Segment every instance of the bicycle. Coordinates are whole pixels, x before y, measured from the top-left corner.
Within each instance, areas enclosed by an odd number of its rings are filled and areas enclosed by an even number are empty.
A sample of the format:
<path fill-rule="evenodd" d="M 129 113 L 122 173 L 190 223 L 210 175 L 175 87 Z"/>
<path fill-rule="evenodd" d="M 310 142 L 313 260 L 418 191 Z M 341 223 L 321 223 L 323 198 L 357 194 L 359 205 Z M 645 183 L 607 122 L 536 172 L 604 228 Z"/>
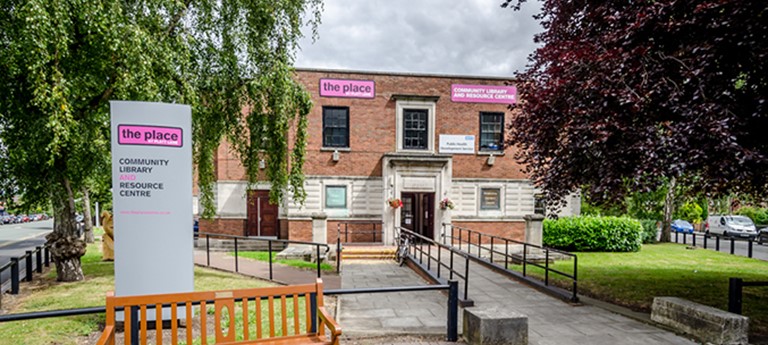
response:
<path fill-rule="evenodd" d="M 399 266 L 403 266 L 405 262 L 405 259 L 408 255 L 408 249 L 410 242 L 409 236 L 404 235 L 401 230 L 398 242 L 398 247 L 395 254 L 395 259 Z"/>

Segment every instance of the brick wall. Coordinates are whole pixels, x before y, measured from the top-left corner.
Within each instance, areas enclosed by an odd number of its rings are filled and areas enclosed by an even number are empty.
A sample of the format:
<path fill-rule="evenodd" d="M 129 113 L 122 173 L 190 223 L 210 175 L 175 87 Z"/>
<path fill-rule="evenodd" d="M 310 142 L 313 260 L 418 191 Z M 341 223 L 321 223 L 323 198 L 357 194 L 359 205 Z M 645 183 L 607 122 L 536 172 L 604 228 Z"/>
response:
<path fill-rule="evenodd" d="M 199 223 L 200 232 L 207 232 L 212 233 L 234 235 L 241 236 L 245 235 L 246 219 L 229 219 L 217 218 L 212 220 L 200 219 Z"/>
<path fill-rule="evenodd" d="M 485 234 L 497 236 L 519 241 L 524 241 L 525 226 L 525 222 L 467 222 L 453 221 L 452 223 L 454 226 L 468 229 Z M 462 239 L 463 243 L 466 243 L 466 237 L 467 233 L 466 231 L 462 233 Z M 482 238 L 482 243 L 490 243 L 490 238 Z M 476 233 L 471 239 L 472 243 L 477 243 Z M 458 237 L 458 230 L 454 230 L 453 237 Z M 494 243 L 498 245 L 503 243 Z"/>
<path fill-rule="evenodd" d="M 303 241 L 312 242 L 312 221 L 310 220 L 305 221 L 301 220 L 281 220 L 281 223 L 286 223 L 288 232 L 288 239 L 296 241 Z"/>
<path fill-rule="evenodd" d="M 376 221 L 375 227 L 375 231 L 372 223 L 350 223 L 345 226 L 345 222 L 343 221 L 329 219 L 327 222 L 327 238 L 329 244 L 335 244 L 340 224 L 342 243 L 370 243 L 374 242 L 374 237 L 373 232 L 375 232 L 375 243 L 382 243 L 382 226 L 381 221 Z"/>
<path fill-rule="evenodd" d="M 429 96 L 439 96 L 436 106 L 435 133 L 435 147 L 439 142 L 439 134 L 463 134 L 475 136 L 476 152 L 479 145 L 479 112 L 484 111 L 505 113 L 504 126 L 509 124 L 512 113 L 505 104 L 455 103 L 450 100 L 450 84 L 504 85 L 505 80 L 485 79 L 470 79 L 454 77 L 444 77 L 326 72 L 299 70 L 296 77 L 311 94 L 314 105 L 309 115 L 307 153 L 305 168 L 306 175 L 382 176 L 381 158 L 383 154 L 396 151 L 396 101 L 392 98 L 392 94 L 403 94 Z M 507 148 L 503 156 L 497 156 L 493 166 L 485 165 L 488 155 L 453 155 L 453 178 L 488 178 L 521 179 L 526 177 L 521 171 L 521 166 L 514 161 L 514 148 Z M 348 106 L 350 110 L 350 152 L 340 151 L 340 160 L 333 163 L 330 151 L 322 151 L 322 106 Z M 319 96 L 319 82 L 320 78 L 374 80 L 377 96 L 373 99 L 330 98 Z M 221 180 L 244 180 L 245 176 L 243 168 L 228 143 L 222 142 L 217 153 L 217 177 Z"/>
<path fill-rule="evenodd" d="M 475 135 L 476 151 L 479 145 L 479 112 L 484 111 L 505 113 L 505 126 L 509 123 L 511 113 L 505 104 L 459 103 L 451 102 L 450 88 L 452 84 L 504 85 L 504 80 L 492 80 L 421 76 L 364 74 L 309 71 L 298 70 L 297 79 L 305 86 L 312 96 L 314 106 L 309 116 L 306 173 L 313 175 L 381 176 L 381 158 L 384 153 L 396 151 L 396 101 L 392 98 L 392 94 L 403 94 L 429 96 L 439 96 L 436 106 L 435 133 L 435 147 L 439 142 L 439 134 L 460 134 Z M 508 148 L 503 156 L 497 156 L 494 166 L 486 166 L 487 155 L 453 155 L 453 176 L 457 178 L 497 178 L 514 179 L 525 178 L 521 171 L 521 166 L 513 160 L 513 148 Z M 340 152 L 340 162 L 331 162 L 331 152 L 322 151 L 322 106 L 348 106 L 350 110 L 350 152 Z M 377 96 L 373 99 L 355 99 L 319 97 L 319 82 L 320 78 L 374 80 Z"/>

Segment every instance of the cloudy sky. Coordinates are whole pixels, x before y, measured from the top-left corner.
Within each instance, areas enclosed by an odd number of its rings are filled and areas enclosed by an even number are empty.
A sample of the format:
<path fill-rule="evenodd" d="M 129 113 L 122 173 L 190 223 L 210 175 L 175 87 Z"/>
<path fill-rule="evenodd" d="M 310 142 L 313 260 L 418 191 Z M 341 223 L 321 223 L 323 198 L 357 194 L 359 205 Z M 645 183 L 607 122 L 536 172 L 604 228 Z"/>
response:
<path fill-rule="evenodd" d="M 432 73 L 506 77 L 525 67 L 528 55 L 536 48 L 532 37 L 542 29 L 531 16 L 539 9 L 538 3 L 532 0 L 525 4 L 520 12 L 500 7 L 501 0 L 325 0 L 318 40 L 312 43 L 311 31 L 305 30 L 305 38 L 300 42 L 301 48 L 297 55 L 296 67 L 344 69 L 374 71 Z"/>

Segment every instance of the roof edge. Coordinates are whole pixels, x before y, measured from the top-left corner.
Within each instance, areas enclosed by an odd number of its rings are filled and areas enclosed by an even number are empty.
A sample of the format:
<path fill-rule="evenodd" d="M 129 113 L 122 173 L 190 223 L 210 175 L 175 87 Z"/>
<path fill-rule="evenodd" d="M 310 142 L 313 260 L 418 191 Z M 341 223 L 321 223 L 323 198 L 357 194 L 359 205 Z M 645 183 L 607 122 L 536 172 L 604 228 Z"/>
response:
<path fill-rule="evenodd" d="M 294 67 L 295 71 L 330 73 L 357 74 L 378 75 L 389 75 L 400 76 L 421 77 L 443 78 L 458 79 L 475 79 L 496 80 L 517 82 L 518 80 L 513 77 L 488 76 L 474 75 L 454 75 L 450 74 L 428 73 L 402 72 L 374 71 L 355 70 L 333 69 L 298 67 Z"/>

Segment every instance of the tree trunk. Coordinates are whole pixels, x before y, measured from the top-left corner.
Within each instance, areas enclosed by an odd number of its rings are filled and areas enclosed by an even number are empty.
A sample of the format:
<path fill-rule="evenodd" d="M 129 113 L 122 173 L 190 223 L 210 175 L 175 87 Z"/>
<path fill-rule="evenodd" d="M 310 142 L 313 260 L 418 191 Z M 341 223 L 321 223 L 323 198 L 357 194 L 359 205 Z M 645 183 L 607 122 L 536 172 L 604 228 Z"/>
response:
<path fill-rule="evenodd" d="M 675 198 L 676 178 L 674 177 L 670 179 L 668 185 L 668 189 L 665 198 L 663 213 L 662 227 L 661 232 L 661 236 L 659 242 L 671 242 L 671 224 L 675 206 Z"/>
<path fill-rule="evenodd" d="M 83 187 L 82 191 L 83 193 L 84 213 L 83 211 L 84 219 L 84 239 L 86 243 L 94 243 L 93 225 L 92 220 L 91 208 L 88 189 Z"/>
<path fill-rule="evenodd" d="M 80 259 L 85 253 L 86 246 L 84 241 L 80 240 L 77 235 L 77 225 L 75 219 L 75 209 L 74 198 L 69 181 L 64 177 L 59 184 L 55 184 L 51 186 L 52 199 L 54 215 L 54 227 L 53 232 L 46 236 L 47 243 L 50 247 L 51 257 L 56 267 L 57 275 L 57 280 L 67 282 L 84 280 L 84 276 L 82 271 Z"/>

